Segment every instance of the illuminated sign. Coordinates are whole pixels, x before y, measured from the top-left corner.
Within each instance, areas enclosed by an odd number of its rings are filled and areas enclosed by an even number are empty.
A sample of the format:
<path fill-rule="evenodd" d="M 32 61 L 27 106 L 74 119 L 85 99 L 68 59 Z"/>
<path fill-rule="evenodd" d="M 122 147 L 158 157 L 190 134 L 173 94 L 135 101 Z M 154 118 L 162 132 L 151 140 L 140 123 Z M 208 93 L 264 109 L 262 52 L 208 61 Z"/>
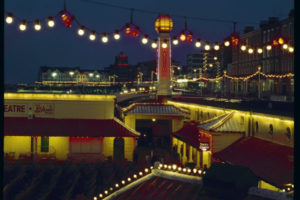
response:
<path fill-rule="evenodd" d="M 210 148 L 209 143 L 200 143 L 199 148 L 200 150 L 205 151 L 209 150 Z"/>

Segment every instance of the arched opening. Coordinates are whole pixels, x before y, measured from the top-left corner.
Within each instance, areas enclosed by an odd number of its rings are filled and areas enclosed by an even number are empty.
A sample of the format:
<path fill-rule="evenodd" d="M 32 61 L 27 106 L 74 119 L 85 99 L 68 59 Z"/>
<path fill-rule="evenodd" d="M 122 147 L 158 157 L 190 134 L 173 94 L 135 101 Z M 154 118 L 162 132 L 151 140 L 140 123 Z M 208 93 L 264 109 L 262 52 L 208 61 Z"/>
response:
<path fill-rule="evenodd" d="M 114 154 L 113 156 L 114 160 L 123 160 L 124 158 L 124 139 L 122 138 L 115 138 L 114 141 Z"/>

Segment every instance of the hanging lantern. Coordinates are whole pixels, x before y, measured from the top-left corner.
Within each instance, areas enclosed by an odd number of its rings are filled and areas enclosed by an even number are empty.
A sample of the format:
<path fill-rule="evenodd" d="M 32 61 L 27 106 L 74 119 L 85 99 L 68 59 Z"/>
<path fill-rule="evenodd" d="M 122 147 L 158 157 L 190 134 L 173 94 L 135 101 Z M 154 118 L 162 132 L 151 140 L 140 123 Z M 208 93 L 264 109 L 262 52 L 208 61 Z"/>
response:
<path fill-rule="evenodd" d="M 64 22 L 65 27 L 70 28 L 72 25 L 73 19 L 74 21 L 74 16 L 72 16 L 67 10 L 63 10 L 65 11 L 61 12 L 61 17 L 63 24 Z"/>
<path fill-rule="evenodd" d="M 159 33 L 168 33 L 172 30 L 173 26 L 173 22 L 169 15 L 160 15 L 155 21 L 154 27 L 155 25 L 155 30 Z"/>
<path fill-rule="evenodd" d="M 281 36 L 280 38 L 279 36 L 278 43 L 282 45 L 282 43 L 283 45 L 285 41 L 284 40 Z"/>
<path fill-rule="evenodd" d="M 192 42 L 193 38 L 193 36 L 192 32 L 189 31 L 189 32 L 186 38 L 187 42 Z"/>
<path fill-rule="evenodd" d="M 138 37 L 139 35 L 139 28 L 137 27 L 135 27 L 132 32 L 132 36 L 134 37 Z"/>
<path fill-rule="evenodd" d="M 278 46 L 279 44 L 277 40 L 275 39 L 274 39 L 272 44 L 274 45 L 272 46 Z"/>
<path fill-rule="evenodd" d="M 120 38 L 120 34 L 118 30 L 116 30 L 114 34 L 114 38 L 115 40 L 119 40 Z"/>
<path fill-rule="evenodd" d="M 234 47 L 238 46 L 239 42 L 239 37 L 236 35 L 232 36 L 231 37 L 231 43 L 233 47 Z"/>
<path fill-rule="evenodd" d="M 185 41 L 186 39 L 186 37 L 184 31 L 180 34 L 180 39 L 181 41 Z"/>
<path fill-rule="evenodd" d="M 179 42 L 178 41 L 177 37 L 174 37 L 173 40 L 173 45 L 178 45 Z"/>
<path fill-rule="evenodd" d="M 125 30 L 125 34 L 127 35 L 131 35 L 131 29 L 129 24 L 127 24 Z"/>

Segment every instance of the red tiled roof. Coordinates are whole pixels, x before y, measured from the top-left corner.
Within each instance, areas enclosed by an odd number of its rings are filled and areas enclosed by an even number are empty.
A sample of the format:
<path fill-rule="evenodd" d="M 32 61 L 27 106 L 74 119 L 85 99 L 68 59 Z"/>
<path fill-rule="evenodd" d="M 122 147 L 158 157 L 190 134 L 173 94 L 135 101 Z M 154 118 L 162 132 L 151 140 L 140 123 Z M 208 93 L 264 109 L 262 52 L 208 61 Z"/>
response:
<path fill-rule="evenodd" d="M 36 118 L 32 119 L 17 117 L 4 117 L 4 136 L 14 136 L 12 135 L 20 136 L 78 136 L 111 137 L 136 137 L 138 136 L 118 122 L 114 119 L 66 119 L 44 118 Z"/>
<path fill-rule="evenodd" d="M 195 148 L 199 148 L 200 144 L 200 142 L 205 142 L 209 143 L 209 141 L 210 141 L 208 137 L 200 136 L 199 127 L 198 129 L 198 124 L 193 122 L 189 122 L 191 123 L 186 123 L 182 128 L 173 134 L 174 136 L 175 137 L 195 147 Z"/>
<path fill-rule="evenodd" d="M 229 162 L 238 165 L 245 166 L 249 168 L 259 177 L 269 183 L 276 186 L 282 188 L 283 184 L 293 183 L 294 163 L 293 157 L 294 155 L 294 149 L 290 147 L 277 144 L 257 138 L 253 137 L 247 137 L 239 140 L 231 145 L 227 148 L 217 153 L 213 154 L 214 157 L 226 162 Z"/>
<path fill-rule="evenodd" d="M 129 199 L 127 200 L 138 199 L 153 199 L 157 200 L 186 199 L 195 200 L 199 198 L 201 191 L 201 185 L 193 183 L 188 183 L 180 181 L 171 180 L 163 178 L 157 177 L 153 177 L 155 178 L 150 179 L 135 187 L 127 191 L 112 199 L 117 200 L 124 200 Z"/>

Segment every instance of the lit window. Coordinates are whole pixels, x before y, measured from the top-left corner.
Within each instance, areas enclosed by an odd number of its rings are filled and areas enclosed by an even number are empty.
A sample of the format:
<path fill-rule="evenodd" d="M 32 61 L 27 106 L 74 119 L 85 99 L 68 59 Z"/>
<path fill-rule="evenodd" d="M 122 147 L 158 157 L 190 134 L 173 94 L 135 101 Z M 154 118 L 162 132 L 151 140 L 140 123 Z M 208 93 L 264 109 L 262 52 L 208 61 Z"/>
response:
<path fill-rule="evenodd" d="M 49 152 L 49 137 L 48 136 L 45 136 L 41 137 L 41 152 Z"/>

